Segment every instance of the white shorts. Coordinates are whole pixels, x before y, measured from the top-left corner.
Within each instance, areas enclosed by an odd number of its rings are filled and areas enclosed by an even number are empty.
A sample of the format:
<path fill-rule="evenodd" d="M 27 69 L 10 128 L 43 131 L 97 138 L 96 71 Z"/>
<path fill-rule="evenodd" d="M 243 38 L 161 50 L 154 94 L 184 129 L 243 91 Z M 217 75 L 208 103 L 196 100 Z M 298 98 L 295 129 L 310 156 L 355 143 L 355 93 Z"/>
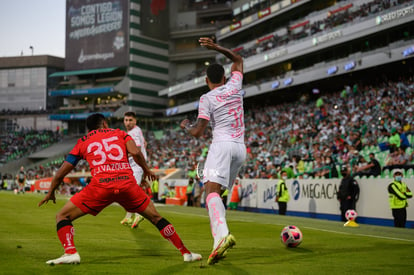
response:
<path fill-rule="evenodd" d="M 246 149 L 245 144 L 241 143 L 229 142 L 217 142 L 211 144 L 209 148 L 208 153 L 203 172 L 203 178 L 202 182 L 205 183 L 208 181 L 218 183 L 225 188 L 230 189 L 238 173 L 246 158 Z"/>
<path fill-rule="evenodd" d="M 132 169 L 133 173 L 134 176 L 136 180 L 138 185 L 140 185 L 142 180 L 143 174 L 143 169 L 133 160 L 131 161 L 129 161 L 131 169 Z"/>

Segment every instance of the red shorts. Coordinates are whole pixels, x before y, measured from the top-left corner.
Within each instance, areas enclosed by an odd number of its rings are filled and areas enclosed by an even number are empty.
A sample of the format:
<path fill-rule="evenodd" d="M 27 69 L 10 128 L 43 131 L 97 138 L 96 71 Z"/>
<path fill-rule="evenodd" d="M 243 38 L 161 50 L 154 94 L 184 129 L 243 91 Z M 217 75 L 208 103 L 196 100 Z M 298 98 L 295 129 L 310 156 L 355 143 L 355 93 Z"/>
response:
<path fill-rule="evenodd" d="M 150 200 L 143 190 L 134 182 L 126 183 L 120 186 L 103 187 L 98 185 L 90 184 L 77 193 L 70 199 L 73 204 L 82 210 L 82 212 L 96 216 L 101 211 L 106 207 L 114 202 L 119 203 L 127 212 L 143 212 L 149 204 Z"/>

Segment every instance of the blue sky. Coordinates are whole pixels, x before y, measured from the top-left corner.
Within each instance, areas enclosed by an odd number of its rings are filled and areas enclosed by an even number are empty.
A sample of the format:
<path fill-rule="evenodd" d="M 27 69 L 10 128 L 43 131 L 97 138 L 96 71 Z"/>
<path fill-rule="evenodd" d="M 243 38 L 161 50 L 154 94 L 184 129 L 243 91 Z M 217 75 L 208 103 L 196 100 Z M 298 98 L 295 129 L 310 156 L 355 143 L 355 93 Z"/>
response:
<path fill-rule="evenodd" d="M 20 56 L 22 51 L 25 56 L 33 54 L 29 46 L 33 46 L 33 51 L 34 55 L 51 55 L 60 57 L 64 57 L 65 53 L 65 12 L 66 0 L 0 0 L 0 57 L 13 56 Z"/>

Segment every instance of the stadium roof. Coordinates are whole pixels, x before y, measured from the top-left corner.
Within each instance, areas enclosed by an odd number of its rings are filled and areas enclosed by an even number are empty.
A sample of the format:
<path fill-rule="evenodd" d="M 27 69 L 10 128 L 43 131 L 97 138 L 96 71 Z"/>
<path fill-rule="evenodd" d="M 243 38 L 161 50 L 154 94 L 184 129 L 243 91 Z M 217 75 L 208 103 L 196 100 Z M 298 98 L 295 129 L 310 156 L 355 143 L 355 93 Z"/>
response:
<path fill-rule="evenodd" d="M 103 73 L 107 73 L 112 72 L 118 68 L 119 67 L 109 67 L 111 68 L 106 68 L 92 69 L 86 70 L 70 71 L 60 72 L 56 72 L 50 75 L 49 77 L 59 77 L 66 76 L 81 75 L 92 74 Z"/>

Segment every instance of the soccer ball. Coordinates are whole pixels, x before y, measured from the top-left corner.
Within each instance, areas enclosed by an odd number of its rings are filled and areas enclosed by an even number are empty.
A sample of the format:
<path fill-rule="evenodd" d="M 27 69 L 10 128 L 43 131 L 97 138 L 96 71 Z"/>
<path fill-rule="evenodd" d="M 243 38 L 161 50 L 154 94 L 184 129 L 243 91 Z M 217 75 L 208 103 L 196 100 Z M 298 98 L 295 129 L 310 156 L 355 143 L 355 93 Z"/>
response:
<path fill-rule="evenodd" d="M 281 233 L 280 237 L 281 241 L 285 246 L 290 247 L 297 247 L 302 241 L 303 237 L 302 233 L 299 228 L 293 225 L 289 225 L 289 226 L 284 227 Z"/>
<path fill-rule="evenodd" d="M 352 209 L 350 209 L 346 211 L 345 216 L 348 221 L 356 220 L 356 219 L 358 215 L 356 211 Z"/>

